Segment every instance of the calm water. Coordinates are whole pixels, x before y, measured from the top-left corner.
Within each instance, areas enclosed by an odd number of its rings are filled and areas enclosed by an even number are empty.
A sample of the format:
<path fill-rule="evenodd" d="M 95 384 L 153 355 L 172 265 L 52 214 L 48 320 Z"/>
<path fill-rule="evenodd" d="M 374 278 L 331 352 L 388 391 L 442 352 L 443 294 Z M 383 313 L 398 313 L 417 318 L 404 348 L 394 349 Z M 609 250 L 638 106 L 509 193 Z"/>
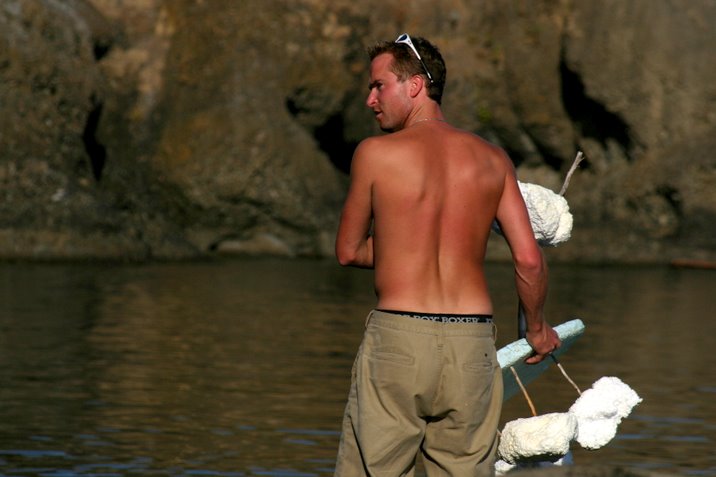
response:
<path fill-rule="evenodd" d="M 0 476 L 121 476 L 130 475 L 303 477 L 332 475 L 351 363 L 362 333 L 364 317 L 373 304 L 370 272 L 340 268 L 331 261 L 238 260 L 213 263 L 165 264 L 141 266 L 0 264 Z M 564 367 L 583 389 L 605 374 L 619 377 L 634 388 L 645 400 L 619 428 L 619 435 L 607 448 L 590 452 L 573 449 L 578 464 L 614 464 L 694 475 L 716 475 L 716 368 L 716 272 L 684 269 L 553 266 L 548 310 L 553 324 L 580 316 L 588 328 L 578 344 L 561 359 Z M 499 328 L 499 346 L 515 338 L 515 301 L 509 265 L 489 266 Z M 577 397 L 574 389 L 553 369 L 529 387 L 539 413 L 565 411 Z M 519 395 L 506 403 L 502 421 L 530 415 L 526 404 Z"/>

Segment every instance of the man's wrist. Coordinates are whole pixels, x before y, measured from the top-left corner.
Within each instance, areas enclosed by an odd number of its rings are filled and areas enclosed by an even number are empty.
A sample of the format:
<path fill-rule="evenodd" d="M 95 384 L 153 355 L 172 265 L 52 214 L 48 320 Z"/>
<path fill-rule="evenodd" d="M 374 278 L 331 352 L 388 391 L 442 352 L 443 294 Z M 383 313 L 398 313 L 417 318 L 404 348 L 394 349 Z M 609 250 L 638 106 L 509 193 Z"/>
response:
<path fill-rule="evenodd" d="M 544 328 L 545 322 L 546 321 L 542 320 L 541 321 L 534 323 L 529 323 L 528 321 L 527 328 L 527 333 L 540 333 Z"/>

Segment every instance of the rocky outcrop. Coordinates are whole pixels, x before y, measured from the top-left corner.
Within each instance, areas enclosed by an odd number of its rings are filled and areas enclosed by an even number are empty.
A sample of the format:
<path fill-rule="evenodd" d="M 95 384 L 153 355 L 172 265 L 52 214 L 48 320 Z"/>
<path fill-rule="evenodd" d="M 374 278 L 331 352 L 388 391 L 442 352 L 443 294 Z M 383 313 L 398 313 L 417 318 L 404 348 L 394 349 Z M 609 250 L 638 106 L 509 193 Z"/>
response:
<path fill-rule="evenodd" d="M 104 258 L 143 259 L 152 256 L 186 256 L 195 253 L 193 246 L 182 238 L 181 230 L 152 202 L 163 196 L 157 191 L 150 191 L 153 180 L 148 167 L 140 161 L 130 160 L 123 169 L 115 165 L 116 158 L 97 137 L 106 99 L 117 94 L 107 84 L 99 63 L 115 40 L 115 27 L 89 4 L 78 1 L 7 0 L 0 4 L 0 98 L 3 114 L 0 118 L 0 178 L 5 199 L 0 204 L 0 256 L 7 258 L 53 259 Z M 110 181 L 103 181 L 108 166 L 118 172 Z"/>
<path fill-rule="evenodd" d="M 716 65 L 707 58 L 716 33 L 711 26 L 716 18 L 716 6 L 711 2 L 693 2 L 685 9 L 667 2 L 605 2 L 562 2 L 558 8 L 545 2 L 543 8 L 515 8 L 510 18 L 489 23 L 495 37 L 512 39 L 502 44 L 502 76 L 510 88 L 511 114 L 501 116 L 511 122 L 499 126 L 520 133 L 520 139 L 506 145 L 516 157 L 525 159 L 521 171 L 527 178 L 544 179 L 546 165 L 562 175 L 571 158 L 569 149 L 582 149 L 590 160 L 568 194 L 575 216 L 574 240 L 558 254 L 572 258 L 593 257 L 601 259 L 659 261 L 674 256 L 711 256 L 716 246 L 714 225 L 716 217 L 716 157 L 713 153 L 715 116 L 713 110 L 716 88 L 710 79 L 716 72 Z"/>
<path fill-rule="evenodd" d="M 575 219 L 572 240 L 549 253 L 560 260 L 663 261 L 676 257 L 716 260 L 716 160 L 713 150 L 716 119 L 715 64 L 711 61 L 716 7 L 706 0 L 677 5 L 667 1 L 598 2 L 471 0 L 421 2 L 419 6 L 399 1 L 299 0 L 287 12 L 285 0 L 4 0 L 0 6 L 0 178 L 5 199 L 0 205 L 0 256 L 7 258 L 183 258 L 215 253 L 266 253 L 296 256 L 330 255 L 351 154 L 359 139 L 378 133 L 364 105 L 367 62 L 363 46 L 406 30 L 433 39 L 442 49 L 450 71 L 444 105 L 450 121 L 504 146 L 518 166 L 520 179 L 557 190 L 578 149 L 588 157 L 566 193 Z M 506 253 L 497 245 L 493 257 Z"/>

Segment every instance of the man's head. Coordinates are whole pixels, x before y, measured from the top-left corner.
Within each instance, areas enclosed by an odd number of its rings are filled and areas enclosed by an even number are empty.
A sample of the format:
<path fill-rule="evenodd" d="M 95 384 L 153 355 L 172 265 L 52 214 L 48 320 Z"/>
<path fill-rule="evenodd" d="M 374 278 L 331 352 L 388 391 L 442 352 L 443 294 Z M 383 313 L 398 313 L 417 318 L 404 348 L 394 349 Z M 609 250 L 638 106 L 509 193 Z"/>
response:
<path fill-rule="evenodd" d="M 387 53 L 393 56 L 392 70 L 400 80 L 403 81 L 418 74 L 424 78 L 429 97 L 440 105 L 446 78 L 446 67 L 438 48 L 422 37 L 410 37 L 406 34 L 402 34 L 396 41 L 389 41 L 381 42 L 369 48 L 368 53 L 371 61 L 381 54 Z M 418 54 L 412 49 L 411 45 L 416 49 Z"/>

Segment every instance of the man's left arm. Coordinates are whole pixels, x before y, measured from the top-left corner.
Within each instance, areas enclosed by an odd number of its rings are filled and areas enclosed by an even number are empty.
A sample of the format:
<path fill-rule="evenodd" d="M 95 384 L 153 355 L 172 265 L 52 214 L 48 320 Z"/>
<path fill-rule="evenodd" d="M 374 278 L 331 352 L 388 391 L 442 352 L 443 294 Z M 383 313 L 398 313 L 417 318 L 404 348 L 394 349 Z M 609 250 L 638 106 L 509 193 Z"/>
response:
<path fill-rule="evenodd" d="M 373 237 L 369 234 L 372 220 L 372 173 L 369 164 L 370 160 L 365 140 L 355 151 L 351 166 L 351 182 L 342 212 L 335 245 L 336 256 L 340 264 L 344 266 L 353 266 L 363 268 L 374 268 L 374 262 Z"/>

